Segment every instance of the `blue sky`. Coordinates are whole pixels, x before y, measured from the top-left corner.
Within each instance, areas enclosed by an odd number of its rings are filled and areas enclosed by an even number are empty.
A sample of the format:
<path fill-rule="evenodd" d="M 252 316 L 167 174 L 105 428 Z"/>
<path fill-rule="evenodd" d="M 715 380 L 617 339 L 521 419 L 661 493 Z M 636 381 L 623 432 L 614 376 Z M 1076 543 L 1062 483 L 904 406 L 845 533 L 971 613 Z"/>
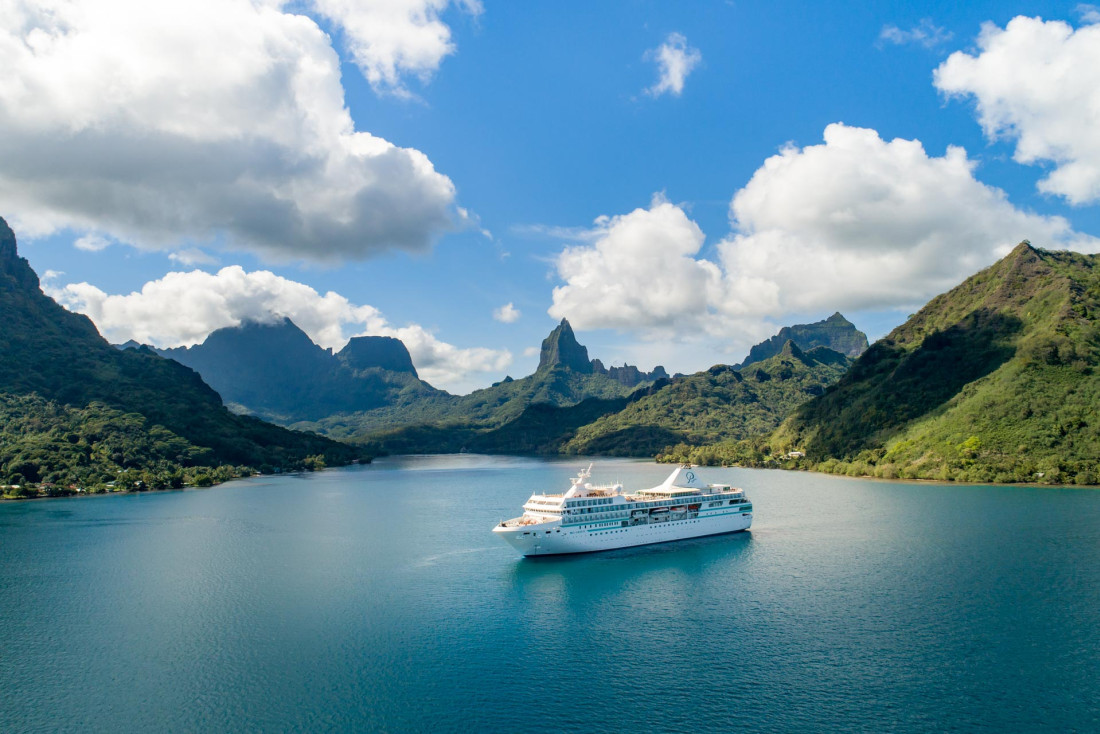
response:
<path fill-rule="evenodd" d="M 1079 3 L 484 2 L 448 3 L 444 0 L 160 3 L 136 13 L 132 0 L 42 3 L 21 0 L 0 24 L 0 59 L 11 72 L 0 98 L 0 213 L 15 227 L 24 254 L 63 304 L 89 314 L 108 338 L 176 345 L 243 318 L 288 314 L 327 347 L 358 333 L 388 333 L 406 339 L 425 378 L 460 392 L 534 370 L 539 342 L 563 314 L 602 361 L 689 372 L 742 358 L 750 346 L 783 325 L 823 318 L 839 309 L 874 338 L 1026 236 L 1039 246 L 1100 250 L 1100 75 L 1100 11 Z M 661 49 L 685 66 L 661 87 Z"/>

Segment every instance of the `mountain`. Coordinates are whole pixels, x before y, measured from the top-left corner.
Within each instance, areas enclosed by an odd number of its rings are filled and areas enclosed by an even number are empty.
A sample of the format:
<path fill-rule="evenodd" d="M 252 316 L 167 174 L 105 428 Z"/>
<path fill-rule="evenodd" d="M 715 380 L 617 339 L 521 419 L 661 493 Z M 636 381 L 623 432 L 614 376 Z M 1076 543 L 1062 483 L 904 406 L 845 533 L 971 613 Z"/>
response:
<path fill-rule="evenodd" d="M 406 373 L 415 378 L 420 379 L 405 344 L 396 338 L 383 336 L 361 336 L 352 338 L 349 342 L 336 356 L 348 369 L 359 372 L 376 369 L 397 373 Z"/>
<path fill-rule="evenodd" d="M 343 415 L 323 421 L 332 435 L 348 436 L 376 450 L 401 453 L 461 451 L 550 454 L 566 453 L 653 456 L 671 446 L 733 440 L 771 432 L 799 405 L 819 394 L 841 377 L 853 360 L 823 346 L 804 351 L 789 339 L 776 355 L 741 370 L 721 364 L 694 375 L 668 377 L 662 366 L 647 374 L 626 366 L 637 376 L 655 377 L 636 387 L 595 360 L 590 360 L 586 348 L 578 343 L 567 320 L 563 320 L 543 342 L 539 367 L 533 375 L 517 380 L 507 379 L 484 390 L 458 397 L 426 420 L 412 421 L 403 426 L 386 426 L 387 411 L 366 413 L 378 423 L 357 433 L 338 433 L 355 425 L 354 417 Z M 414 407 L 422 418 L 431 412 L 421 404 Z"/>
<path fill-rule="evenodd" d="M 769 440 L 775 454 L 794 449 L 805 451 L 807 462 L 820 470 L 880 476 L 1003 482 L 1018 481 L 1094 484 L 1100 479 L 1100 290 L 1100 256 L 1039 250 L 1024 242 L 997 263 L 936 298 L 883 339 L 871 346 L 836 385 L 796 411 Z"/>
<path fill-rule="evenodd" d="M 471 425 L 417 426 L 375 435 L 382 449 L 398 453 L 465 450 L 486 453 L 569 454 L 599 454 L 629 456 L 652 456 L 677 444 L 702 444 L 766 434 L 775 429 L 797 406 L 819 394 L 843 375 L 853 360 L 821 346 L 805 352 L 789 341 L 779 354 L 741 371 L 722 364 L 693 375 L 662 379 L 619 398 L 590 398 L 567 406 L 544 402 L 529 403 L 519 415 L 498 426 L 480 429 Z"/>
<path fill-rule="evenodd" d="M 568 369 L 579 374 L 588 374 L 593 372 L 593 366 L 588 356 L 587 348 L 579 344 L 569 323 L 564 317 L 559 325 L 543 340 L 540 352 L 540 360 L 537 370 L 547 370 L 559 367 Z"/>
<path fill-rule="evenodd" d="M 641 371 L 638 367 L 627 364 L 605 368 L 602 362 L 598 359 L 592 359 L 593 371 L 608 376 L 626 387 L 634 387 L 643 383 L 647 383 L 669 379 L 669 375 L 663 366 L 658 365 L 649 373 Z"/>
<path fill-rule="evenodd" d="M 769 433 L 799 405 L 824 391 L 844 374 L 851 362 L 849 357 L 823 347 L 803 351 L 790 339 L 777 354 L 740 371 L 728 365 L 717 365 L 705 371 L 671 380 L 666 386 L 631 401 L 619 411 L 602 417 L 576 430 L 575 435 L 561 446 L 565 453 L 652 456 L 675 444 L 703 444 Z"/>
<path fill-rule="evenodd" d="M 345 463 L 359 454 L 357 450 L 317 436 L 289 431 L 258 420 L 234 415 L 224 408 L 218 395 L 192 370 L 143 348 L 121 350 L 107 344 L 87 317 L 69 312 L 41 292 L 37 275 L 18 254 L 14 234 L 4 220 L 0 218 L 0 318 L 5 326 L 0 332 L 0 388 L 10 420 L 18 416 L 19 397 L 30 396 L 43 420 L 31 428 L 50 434 L 51 421 L 84 420 L 71 411 L 90 410 L 87 420 L 112 422 L 125 416 L 128 432 L 156 429 L 172 448 L 173 461 L 183 466 L 196 463 L 287 466 L 300 463 L 307 457 L 323 455 L 328 463 Z M 134 444 L 135 455 L 127 456 L 125 451 L 114 452 L 97 466 L 147 467 L 164 458 L 144 453 Z M 23 454 L 10 442 L 0 443 L 0 478 Z M 85 463 L 99 460 L 93 440 L 84 456 Z M 38 464 L 37 474 L 47 474 L 54 469 Z M 49 451 L 34 455 L 48 462 Z"/>
<path fill-rule="evenodd" d="M 857 357 L 869 347 L 867 337 L 842 315 L 837 312 L 825 320 L 809 324 L 803 324 L 784 327 L 773 337 L 752 347 L 749 354 L 740 366 L 744 367 L 779 354 L 788 341 L 793 341 L 800 349 L 807 350 L 817 347 L 824 347 L 852 358 Z"/>
<path fill-rule="evenodd" d="M 651 384 L 649 380 L 633 381 L 648 375 L 639 371 L 635 374 L 622 372 L 614 376 L 597 360 L 589 360 L 587 348 L 578 342 L 569 322 L 564 319 L 542 342 L 539 365 L 533 374 L 517 379 L 508 378 L 487 388 L 462 396 L 428 396 L 400 410 L 385 408 L 354 414 L 339 414 L 316 422 L 299 424 L 335 437 L 365 442 L 391 452 L 441 452 L 450 447 L 471 449 L 473 439 L 519 419 L 531 406 L 542 405 L 557 408 L 568 408 L 589 400 L 610 401 L 626 397 L 639 388 Z M 652 374 L 666 374 L 659 366 Z M 478 441 L 493 443 L 496 439 L 485 438 Z"/>
<path fill-rule="evenodd" d="M 544 340 L 541 347 L 538 370 L 547 370 L 556 367 L 563 367 L 579 374 L 588 374 L 593 373 L 608 376 L 625 387 L 632 388 L 644 383 L 669 378 L 663 366 L 656 366 L 651 373 L 642 372 L 638 367 L 626 364 L 621 367 L 613 366 L 608 368 L 598 359 L 589 360 L 587 348 L 578 343 L 569 321 L 563 318 L 559 325 Z"/>
<path fill-rule="evenodd" d="M 534 403 L 527 406 L 518 417 L 500 426 L 488 429 L 466 425 L 416 425 L 376 435 L 377 446 L 371 443 L 367 445 L 392 453 L 451 453 L 464 451 L 473 453 L 555 455 L 561 452 L 562 446 L 572 438 L 578 428 L 591 422 L 602 416 L 622 409 L 632 397 L 614 398 L 588 398 L 569 406 L 559 406 L 548 403 Z M 638 391 L 643 394 L 648 388 L 643 388 Z"/>
<path fill-rule="evenodd" d="M 236 412 L 251 414 L 298 429 L 321 432 L 337 439 L 376 441 L 378 432 L 392 433 L 416 426 L 446 426 L 450 436 L 446 441 L 438 431 L 426 433 L 418 427 L 391 439 L 404 447 L 415 436 L 430 436 L 441 445 L 453 442 L 456 426 L 469 426 L 481 430 L 495 428 L 519 416 L 528 405 L 540 403 L 566 407 L 590 398 L 609 399 L 626 396 L 637 386 L 651 382 L 650 375 L 665 375 L 663 367 L 646 374 L 631 366 L 606 368 L 597 360 L 589 360 L 586 347 L 578 343 L 569 323 L 565 319 L 543 341 L 539 366 L 533 375 L 516 380 L 510 378 L 465 396 L 450 395 L 420 380 L 407 349 L 400 340 L 387 337 L 355 337 L 336 355 L 314 344 L 307 335 L 287 318 L 268 323 L 248 323 L 215 331 L 200 345 L 157 351 L 196 370 Z M 418 439 L 417 451 L 437 450 Z"/>
<path fill-rule="evenodd" d="M 621 398 L 588 398 L 574 404 L 558 405 L 547 402 L 530 402 L 519 415 L 498 426 L 450 425 L 415 426 L 374 435 L 381 449 L 397 453 L 463 450 L 488 453 L 561 454 L 598 454 L 628 456 L 653 456 L 669 447 L 685 444 L 704 444 L 726 440 L 736 440 L 773 431 L 796 407 L 824 390 L 842 376 L 853 360 L 821 346 L 805 352 L 789 341 L 779 354 L 741 371 L 722 364 L 693 375 L 660 379 Z"/>
<path fill-rule="evenodd" d="M 252 322 L 213 331 L 203 343 L 190 347 L 156 350 L 161 354 L 196 370 L 235 410 L 284 424 L 321 419 L 335 414 L 406 405 L 422 397 L 444 395 L 419 379 L 408 352 L 400 340 L 384 337 L 355 337 L 336 355 L 314 344 L 309 336 L 286 318 L 270 323 Z"/>

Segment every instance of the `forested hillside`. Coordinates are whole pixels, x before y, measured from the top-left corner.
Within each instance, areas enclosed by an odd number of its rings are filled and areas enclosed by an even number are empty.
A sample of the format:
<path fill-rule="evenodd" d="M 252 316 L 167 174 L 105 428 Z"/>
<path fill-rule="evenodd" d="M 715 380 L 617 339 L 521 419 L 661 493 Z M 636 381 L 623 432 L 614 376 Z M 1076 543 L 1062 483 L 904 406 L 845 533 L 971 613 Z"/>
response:
<path fill-rule="evenodd" d="M 904 324 L 870 347 L 836 385 L 795 411 L 773 435 L 748 441 L 670 451 L 665 458 L 748 464 L 784 464 L 854 475 L 975 481 L 1096 484 L 1100 476 L 1100 272 L 1098 255 L 1038 250 L 1023 242 L 1004 259 L 930 302 Z M 805 457 L 789 458 L 792 451 L 805 453 Z"/>
<path fill-rule="evenodd" d="M 21 405 L 34 410 L 26 435 L 54 436 L 57 430 L 72 433 L 82 419 L 116 424 L 106 431 L 117 436 L 133 436 L 136 414 L 150 432 L 159 427 L 167 449 L 150 443 L 141 449 L 136 441 L 127 468 L 159 466 L 168 451 L 176 451 L 173 462 L 181 468 L 194 465 L 299 466 L 304 462 L 345 463 L 359 455 L 360 450 L 314 435 L 290 431 L 250 418 L 235 416 L 223 407 L 219 396 L 193 371 L 146 349 L 119 350 L 106 343 L 88 318 L 67 311 L 41 292 L 36 274 L 17 252 L 15 236 L 5 222 L 0 218 L 0 318 L 5 326 L 0 332 L 0 391 L 9 424 L 21 415 L 16 408 Z M 45 477 L 57 468 L 47 462 L 31 470 L 24 445 L 11 443 L 12 431 L 2 445 L 5 461 L 0 464 L 0 483 L 36 474 Z"/>
<path fill-rule="evenodd" d="M 721 364 L 702 372 L 674 379 L 667 387 L 630 403 L 620 411 L 600 418 L 580 428 L 562 448 L 566 453 L 653 456 L 669 446 L 682 443 L 698 444 L 769 433 L 796 407 L 824 390 L 843 375 L 852 360 L 823 346 L 804 352 L 789 340 L 778 354 L 741 370 Z"/>

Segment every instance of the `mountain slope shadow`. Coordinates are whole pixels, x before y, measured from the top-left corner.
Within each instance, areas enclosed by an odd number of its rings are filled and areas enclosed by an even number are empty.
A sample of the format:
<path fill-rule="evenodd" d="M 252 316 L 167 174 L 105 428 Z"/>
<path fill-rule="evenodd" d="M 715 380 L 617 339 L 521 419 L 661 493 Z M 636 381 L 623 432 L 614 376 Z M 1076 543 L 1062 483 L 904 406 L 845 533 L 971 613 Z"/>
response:
<path fill-rule="evenodd" d="M 821 397 L 800 407 L 791 421 L 806 438 L 805 450 L 809 458 L 820 461 L 828 457 L 850 458 L 865 449 L 878 447 L 909 423 L 940 409 L 967 385 L 995 371 L 1016 353 L 1016 337 L 1023 328 L 1023 322 L 1014 316 L 981 307 L 971 312 L 955 325 L 929 334 L 914 349 L 885 338 L 874 344 L 859 358 L 845 377 Z"/>
<path fill-rule="evenodd" d="M 652 457 L 668 447 L 688 441 L 688 434 L 665 427 L 656 425 L 636 425 L 605 433 L 585 443 L 584 453 L 590 455 L 602 455 Z"/>

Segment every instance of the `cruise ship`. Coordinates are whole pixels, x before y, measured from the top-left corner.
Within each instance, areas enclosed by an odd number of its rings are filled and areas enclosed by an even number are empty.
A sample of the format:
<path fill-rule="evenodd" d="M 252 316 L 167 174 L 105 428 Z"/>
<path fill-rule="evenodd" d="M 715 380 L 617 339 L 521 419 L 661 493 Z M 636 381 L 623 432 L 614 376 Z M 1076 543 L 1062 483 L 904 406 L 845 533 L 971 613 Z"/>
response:
<path fill-rule="evenodd" d="M 660 486 L 625 494 L 621 484 L 595 485 L 588 482 L 592 465 L 573 479 L 569 490 L 560 494 L 533 494 L 525 504 L 523 516 L 502 522 L 492 530 L 524 556 L 536 556 L 591 552 L 747 530 L 752 522 L 752 506 L 741 489 L 722 484 L 701 485 L 690 466 L 677 467 Z"/>

